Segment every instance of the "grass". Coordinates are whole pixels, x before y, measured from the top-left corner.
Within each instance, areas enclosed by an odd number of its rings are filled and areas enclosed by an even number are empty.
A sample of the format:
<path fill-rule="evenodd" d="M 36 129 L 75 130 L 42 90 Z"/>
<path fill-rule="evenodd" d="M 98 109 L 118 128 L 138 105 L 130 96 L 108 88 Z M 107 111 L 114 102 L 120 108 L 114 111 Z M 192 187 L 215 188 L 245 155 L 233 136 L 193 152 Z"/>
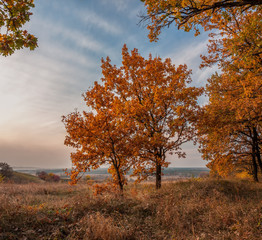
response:
<path fill-rule="evenodd" d="M 125 190 L 124 196 L 122 197 L 113 192 L 106 192 L 98 196 L 93 196 L 90 186 L 83 184 L 72 186 L 65 184 L 4 184 L 0 185 L 0 238 L 5 240 L 14 239 L 71 239 L 103 239 L 107 240 L 134 239 L 208 239 L 213 240 L 230 239 L 261 239 L 262 233 L 262 184 L 244 181 L 228 180 L 208 180 L 195 180 L 163 184 L 162 190 L 156 191 L 153 185 L 149 184 L 129 185 Z"/>

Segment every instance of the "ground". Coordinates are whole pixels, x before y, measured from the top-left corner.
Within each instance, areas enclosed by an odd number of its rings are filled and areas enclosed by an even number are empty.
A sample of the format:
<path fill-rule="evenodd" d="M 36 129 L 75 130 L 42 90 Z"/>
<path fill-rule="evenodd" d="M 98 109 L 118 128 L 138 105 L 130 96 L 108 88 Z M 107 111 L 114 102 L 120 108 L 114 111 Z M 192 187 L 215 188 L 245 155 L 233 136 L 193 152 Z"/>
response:
<path fill-rule="evenodd" d="M 156 191 L 153 184 L 141 184 L 137 185 L 131 184 L 125 188 L 123 197 L 114 191 L 106 191 L 99 195 L 94 196 L 92 186 L 83 183 L 75 186 L 70 186 L 66 183 L 62 183 L 0 184 L 0 239 L 6 240 L 13 239 L 40 239 L 103 239 L 107 240 L 128 239 L 208 239 L 212 240 L 231 239 L 261 239 L 262 233 L 262 184 L 239 180 L 190 179 L 190 180 L 171 183 L 164 183 L 162 189 Z"/>

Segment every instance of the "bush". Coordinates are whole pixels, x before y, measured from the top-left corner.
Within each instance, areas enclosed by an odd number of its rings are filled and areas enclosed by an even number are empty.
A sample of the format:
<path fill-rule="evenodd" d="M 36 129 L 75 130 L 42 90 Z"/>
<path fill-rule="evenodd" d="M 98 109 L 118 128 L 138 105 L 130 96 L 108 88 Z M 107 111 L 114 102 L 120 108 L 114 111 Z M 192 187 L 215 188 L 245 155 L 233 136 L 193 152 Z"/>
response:
<path fill-rule="evenodd" d="M 57 174 L 51 173 L 48 174 L 44 171 L 40 171 L 42 172 L 37 172 L 36 175 L 41 179 L 45 181 L 52 182 L 59 182 L 60 180 L 60 176 L 56 175 Z"/>

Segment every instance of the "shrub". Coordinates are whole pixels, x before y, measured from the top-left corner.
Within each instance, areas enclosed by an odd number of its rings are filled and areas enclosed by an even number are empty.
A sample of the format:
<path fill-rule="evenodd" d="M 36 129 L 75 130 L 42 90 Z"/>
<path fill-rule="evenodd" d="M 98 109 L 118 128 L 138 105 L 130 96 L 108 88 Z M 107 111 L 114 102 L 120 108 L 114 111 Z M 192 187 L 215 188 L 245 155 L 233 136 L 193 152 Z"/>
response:
<path fill-rule="evenodd" d="M 60 176 L 56 175 L 57 174 L 51 173 L 48 174 L 44 171 L 40 171 L 42 172 L 37 172 L 36 175 L 41 179 L 45 181 L 52 182 L 59 182 L 60 180 Z"/>

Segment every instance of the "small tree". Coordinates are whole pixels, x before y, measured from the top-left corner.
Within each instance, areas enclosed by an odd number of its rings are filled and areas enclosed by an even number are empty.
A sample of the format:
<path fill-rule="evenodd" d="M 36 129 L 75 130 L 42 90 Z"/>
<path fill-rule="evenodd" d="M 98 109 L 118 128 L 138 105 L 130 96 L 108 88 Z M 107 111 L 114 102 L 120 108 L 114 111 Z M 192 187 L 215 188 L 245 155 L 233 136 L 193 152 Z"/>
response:
<path fill-rule="evenodd" d="M 13 171 L 12 167 L 10 167 L 7 163 L 1 162 L 0 165 L 0 175 L 2 175 L 2 177 L 7 178 L 7 179 L 12 177 L 13 173 Z"/>
<path fill-rule="evenodd" d="M 76 183 L 79 179 L 79 173 L 87 171 L 91 169 L 96 169 L 105 164 L 109 165 L 108 171 L 112 176 L 114 184 L 118 185 L 121 192 L 123 191 L 124 184 L 126 183 L 125 175 L 130 168 L 132 156 L 130 138 L 133 131 L 128 122 L 123 121 L 118 114 L 117 104 L 111 92 L 108 91 L 106 87 L 102 86 L 95 82 L 95 86 L 84 94 L 84 98 L 88 107 L 94 111 L 79 113 L 80 112 L 75 112 L 63 117 L 63 121 L 65 125 L 68 134 L 65 140 L 65 145 L 76 148 L 76 152 L 71 154 L 73 168 L 71 171 L 71 176 L 72 184 Z"/>

